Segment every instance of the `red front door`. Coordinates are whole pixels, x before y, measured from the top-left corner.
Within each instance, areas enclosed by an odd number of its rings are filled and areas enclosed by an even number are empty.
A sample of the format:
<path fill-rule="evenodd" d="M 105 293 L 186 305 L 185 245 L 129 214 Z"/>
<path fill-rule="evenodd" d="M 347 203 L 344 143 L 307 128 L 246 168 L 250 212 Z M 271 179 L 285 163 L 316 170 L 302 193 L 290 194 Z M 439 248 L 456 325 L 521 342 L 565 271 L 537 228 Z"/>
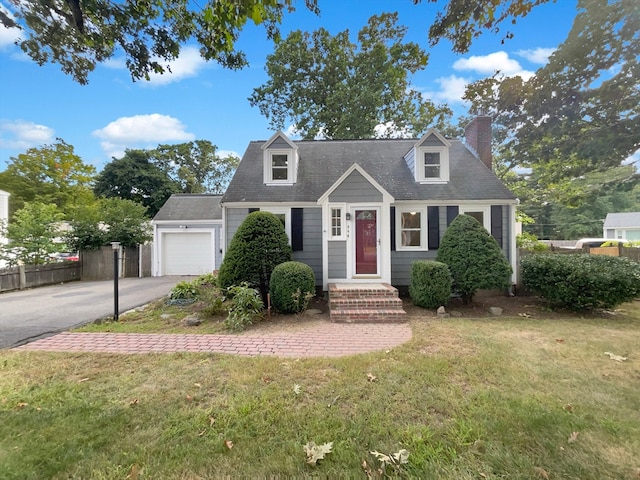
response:
<path fill-rule="evenodd" d="M 355 210 L 355 240 L 356 260 L 355 271 L 356 275 L 363 275 L 370 274 L 374 275 L 378 274 L 378 242 L 377 219 L 377 210 L 373 209 L 365 209 L 361 210 Z"/>

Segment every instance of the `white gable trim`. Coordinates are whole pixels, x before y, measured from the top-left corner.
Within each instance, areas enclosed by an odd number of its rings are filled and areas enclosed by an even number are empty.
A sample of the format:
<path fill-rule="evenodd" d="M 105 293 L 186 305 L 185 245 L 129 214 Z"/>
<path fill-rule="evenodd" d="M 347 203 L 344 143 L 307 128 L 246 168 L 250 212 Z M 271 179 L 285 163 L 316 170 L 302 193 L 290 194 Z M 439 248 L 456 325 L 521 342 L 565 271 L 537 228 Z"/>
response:
<path fill-rule="evenodd" d="M 353 163 L 341 176 L 317 201 L 320 206 L 327 203 L 330 195 L 342 184 L 349 175 L 355 171 L 359 173 L 377 190 L 382 194 L 383 198 L 382 203 L 393 203 L 395 200 L 393 196 L 389 193 L 361 167 L 357 163 Z"/>
<path fill-rule="evenodd" d="M 291 140 L 289 138 L 287 135 L 280 131 L 278 131 L 269 138 L 264 144 L 261 148 L 264 150 L 270 148 L 270 146 L 278 137 L 282 139 L 294 150 L 298 149 L 297 145 Z"/>

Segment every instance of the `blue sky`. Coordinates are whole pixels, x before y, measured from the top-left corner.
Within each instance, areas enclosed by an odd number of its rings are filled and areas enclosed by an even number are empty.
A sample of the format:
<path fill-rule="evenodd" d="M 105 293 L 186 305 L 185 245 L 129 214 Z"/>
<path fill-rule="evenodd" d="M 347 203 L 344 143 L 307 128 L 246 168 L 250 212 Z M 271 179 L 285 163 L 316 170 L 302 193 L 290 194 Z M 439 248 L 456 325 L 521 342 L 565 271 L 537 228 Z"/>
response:
<path fill-rule="evenodd" d="M 241 156 L 250 140 L 268 139 L 273 133 L 266 119 L 247 100 L 253 89 L 268 81 L 264 68 L 267 55 L 273 51 L 273 44 L 266 39 L 263 28 L 250 25 L 241 33 L 239 46 L 248 56 L 250 67 L 234 72 L 200 59 L 196 46 L 187 46 L 172 68 L 173 74 L 155 77 L 149 82 L 133 82 L 120 58 L 99 67 L 90 75 L 87 87 L 77 84 L 55 64 L 39 66 L 27 57 L 12 42 L 16 34 L 0 27 L 0 171 L 5 169 L 10 158 L 32 147 L 53 143 L 58 136 L 75 147 L 75 152 L 87 163 L 95 165 L 99 172 L 113 156 L 120 157 L 126 148 L 153 148 L 160 144 L 180 143 L 197 139 L 210 140 L 222 153 L 233 152 Z M 576 0 L 564 0 L 538 7 L 515 25 L 503 25 L 516 34 L 514 38 L 501 43 L 502 37 L 486 33 L 474 42 L 469 53 L 464 55 L 453 54 L 449 41 L 442 41 L 434 48 L 428 48 L 427 33 L 438 7 L 424 1 L 415 6 L 412 0 L 379 1 L 375 0 L 319 0 L 321 14 L 316 16 L 306 10 L 302 1 L 297 2 L 298 11 L 285 16 L 281 29 L 283 36 L 295 29 L 312 31 L 322 26 L 334 34 L 348 28 L 353 39 L 371 15 L 391 11 L 398 11 L 400 23 L 408 27 L 407 40 L 417 42 L 430 54 L 429 66 L 412 77 L 413 86 L 436 102 L 447 102 L 457 114 L 467 113 L 461 98 L 466 83 L 490 76 L 497 70 L 509 75 L 529 76 L 545 63 L 547 57 L 566 37 L 575 16 Z"/>

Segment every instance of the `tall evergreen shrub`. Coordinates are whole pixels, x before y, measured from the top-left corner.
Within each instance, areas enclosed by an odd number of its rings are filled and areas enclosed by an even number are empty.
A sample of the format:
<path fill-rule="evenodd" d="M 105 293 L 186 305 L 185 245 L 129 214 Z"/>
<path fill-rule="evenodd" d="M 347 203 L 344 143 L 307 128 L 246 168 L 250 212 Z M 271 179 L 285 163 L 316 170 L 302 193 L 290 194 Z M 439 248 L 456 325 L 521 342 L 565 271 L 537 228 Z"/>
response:
<path fill-rule="evenodd" d="M 448 264 L 453 280 L 452 290 L 459 294 L 465 304 L 469 303 L 478 289 L 485 289 L 508 288 L 512 268 L 496 241 L 476 219 L 468 215 L 459 215 L 451 223 L 442 238 L 436 260 Z"/>
<path fill-rule="evenodd" d="M 263 301 L 266 306 L 270 279 L 272 272 L 276 265 L 292 260 L 292 250 L 282 223 L 274 214 L 262 211 L 257 211 L 249 214 L 240 226 L 231 241 L 218 274 L 219 286 L 223 289 L 246 282 L 250 286 L 259 289 Z"/>

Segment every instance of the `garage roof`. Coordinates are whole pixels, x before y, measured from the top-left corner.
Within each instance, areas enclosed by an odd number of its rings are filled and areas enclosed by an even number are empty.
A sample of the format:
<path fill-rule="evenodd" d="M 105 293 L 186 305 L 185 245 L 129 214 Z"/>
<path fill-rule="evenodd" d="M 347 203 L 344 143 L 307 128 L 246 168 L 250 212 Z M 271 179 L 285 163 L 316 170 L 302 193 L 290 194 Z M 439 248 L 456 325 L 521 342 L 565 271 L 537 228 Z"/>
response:
<path fill-rule="evenodd" d="M 221 195 L 207 194 L 173 194 L 165 203 L 154 217 L 153 222 L 164 221 L 222 220 L 222 211 L 220 205 Z"/>

